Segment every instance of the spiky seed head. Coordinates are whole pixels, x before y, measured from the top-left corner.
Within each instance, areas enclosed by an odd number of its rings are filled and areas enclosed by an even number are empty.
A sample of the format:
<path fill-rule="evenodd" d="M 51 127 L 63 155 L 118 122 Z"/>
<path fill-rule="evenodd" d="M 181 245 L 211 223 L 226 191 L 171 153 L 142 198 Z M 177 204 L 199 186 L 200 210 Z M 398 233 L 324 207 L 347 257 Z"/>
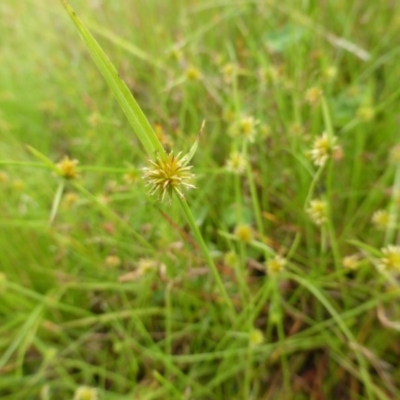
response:
<path fill-rule="evenodd" d="M 342 260 L 342 264 L 345 269 L 350 270 L 355 270 L 359 268 L 360 264 L 360 256 L 357 254 L 351 254 L 353 255 L 345 256 Z"/>
<path fill-rule="evenodd" d="M 266 263 L 266 268 L 269 275 L 275 275 L 281 272 L 285 269 L 286 261 L 286 259 L 280 256 L 276 256 L 276 257 L 269 259 Z"/>
<path fill-rule="evenodd" d="M 142 177 L 150 188 L 149 195 L 158 195 L 160 201 L 164 200 L 167 192 L 171 199 L 174 192 L 183 199 L 185 198 L 183 192 L 184 189 L 191 189 L 196 187 L 193 185 L 194 175 L 190 171 L 192 167 L 188 163 L 188 157 L 184 156 L 182 157 L 180 152 L 175 156 L 172 151 L 169 153 L 164 154 L 164 158 L 159 155 L 158 154 L 154 160 L 149 160 L 150 166 L 143 169 L 143 175 Z"/>
<path fill-rule="evenodd" d="M 378 269 L 385 271 L 400 272 L 400 246 L 394 245 L 389 245 L 381 249 L 382 256 L 378 265 Z"/>
<path fill-rule="evenodd" d="M 79 161 L 75 159 L 71 159 L 67 156 L 65 156 L 57 165 L 58 170 L 58 174 L 62 177 L 68 180 L 70 180 L 75 179 L 79 177 L 78 167 Z"/>
<path fill-rule="evenodd" d="M 385 230 L 392 225 L 392 222 L 391 217 L 388 211 L 381 209 L 383 210 L 378 210 L 373 213 L 371 220 L 372 224 L 374 225 L 376 229 L 383 231 Z"/>
<path fill-rule="evenodd" d="M 323 94 L 323 91 L 318 87 L 312 87 L 308 89 L 305 94 L 305 99 L 307 103 L 311 106 L 315 106 L 319 104 Z"/>
<path fill-rule="evenodd" d="M 226 162 L 226 169 L 230 172 L 240 175 L 244 173 L 246 169 L 246 158 L 240 153 L 236 151 L 232 153 L 231 153 L 229 157 Z"/>
<path fill-rule="evenodd" d="M 256 346 L 263 344 L 263 343 L 265 339 L 263 332 L 259 329 L 255 328 L 250 332 L 249 339 L 251 347 Z"/>
<path fill-rule="evenodd" d="M 241 137 L 246 139 L 250 142 L 254 142 L 256 134 L 256 126 L 259 122 L 252 116 L 244 116 L 237 121 L 236 121 L 231 125 L 229 129 L 229 133 L 231 137 Z"/>
<path fill-rule="evenodd" d="M 254 234 L 253 235 L 253 230 L 250 225 L 244 224 L 239 224 L 241 225 L 237 225 L 234 231 L 234 235 L 236 236 L 238 240 L 245 243 L 249 243 L 253 240 Z"/>
<path fill-rule="evenodd" d="M 326 222 L 327 220 L 328 213 L 328 209 L 326 201 L 319 199 L 315 199 L 310 201 L 310 204 L 306 211 L 308 214 L 310 218 L 316 225 L 320 226 Z"/>
<path fill-rule="evenodd" d="M 89 387 L 85 386 L 81 386 L 79 387 L 78 387 L 74 395 L 74 400 L 98 400 L 98 394 L 96 389 Z"/>
<path fill-rule="evenodd" d="M 320 167 L 324 165 L 328 159 L 333 153 L 340 148 L 336 145 L 337 139 L 338 138 L 334 136 L 330 137 L 326 132 L 323 132 L 321 136 L 315 139 L 313 146 L 309 153 L 311 158 L 316 166 Z"/>

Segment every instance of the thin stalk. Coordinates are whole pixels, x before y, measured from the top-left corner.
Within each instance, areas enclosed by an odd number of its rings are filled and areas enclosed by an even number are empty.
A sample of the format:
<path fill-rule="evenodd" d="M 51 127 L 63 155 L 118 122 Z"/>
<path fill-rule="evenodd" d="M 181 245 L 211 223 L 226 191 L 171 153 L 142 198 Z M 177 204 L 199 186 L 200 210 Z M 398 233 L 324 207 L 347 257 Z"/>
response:
<path fill-rule="evenodd" d="M 228 294 L 210 253 L 208 248 L 196 223 L 192 213 L 186 201 L 179 196 L 176 197 L 178 198 L 187 221 L 194 235 L 196 240 L 200 247 L 202 251 L 206 261 L 210 269 L 221 296 L 229 309 L 230 318 L 234 319 L 236 313 L 232 302 Z"/>

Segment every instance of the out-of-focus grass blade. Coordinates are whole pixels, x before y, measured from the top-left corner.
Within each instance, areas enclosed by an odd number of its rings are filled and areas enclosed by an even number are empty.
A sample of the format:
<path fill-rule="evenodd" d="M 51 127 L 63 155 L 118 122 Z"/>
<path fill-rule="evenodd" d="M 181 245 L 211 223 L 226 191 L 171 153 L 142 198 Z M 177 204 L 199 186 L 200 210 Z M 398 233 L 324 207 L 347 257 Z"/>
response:
<path fill-rule="evenodd" d="M 161 144 L 147 119 L 126 85 L 122 80 L 115 68 L 93 36 L 77 16 L 66 0 L 61 0 L 65 8 L 78 30 L 85 44 L 98 68 L 112 91 L 116 97 L 128 120 L 149 156 L 152 158 L 157 151 L 162 158 L 165 153 Z"/>
<path fill-rule="evenodd" d="M 98 25 L 94 22 L 85 18 L 84 21 L 87 27 L 92 31 L 113 43 L 139 59 L 143 60 L 151 65 L 164 71 L 168 71 L 167 67 L 140 48 L 134 45 L 127 40 L 108 30 Z"/>

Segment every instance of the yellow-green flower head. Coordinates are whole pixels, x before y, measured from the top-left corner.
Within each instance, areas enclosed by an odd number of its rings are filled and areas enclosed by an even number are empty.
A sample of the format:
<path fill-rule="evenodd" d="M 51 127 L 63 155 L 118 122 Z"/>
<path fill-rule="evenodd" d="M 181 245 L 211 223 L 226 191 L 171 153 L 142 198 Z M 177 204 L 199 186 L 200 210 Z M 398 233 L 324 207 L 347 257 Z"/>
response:
<path fill-rule="evenodd" d="M 241 224 L 235 227 L 234 234 L 240 242 L 248 243 L 253 240 L 253 230 L 250 225 L 245 224 Z"/>
<path fill-rule="evenodd" d="M 385 271 L 400 272 L 400 246 L 394 245 L 389 245 L 386 247 L 381 249 L 382 253 L 382 256 L 378 265 L 378 269 Z"/>
<path fill-rule="evenodd" d="M 240 175 L 244 173 L 246 169 L 246 160 L 244 156 L 240 153 L 236 151 L 232 153 L 231 153 L 227 161 L 226 162 L 226 169 L 230 172 Z"/>
<path fill-rule="evenodd" d="M 358 254 L 355 254 L 344 257 L 342 260 L 342 264 L 345 269 L 350 270 L 355 270 L 359 268 L 360 264 L 360 257 Z"/>
<path fill-rule="evenodd" d="M 319 199 L 315 199 L 310 201 L 310 204 L 306 211 L 310 217 L 313 222 L 317 225 L 320 226 L 326 222 L 327 220 L 328 212 L 327 205 L 326 201 Z"/>
<path fill-rule="evenodd" d="M 389 155 L 389 159 L 391 163 L 395 164 L 400 163 L 400 144 L 398 144 L 391 148 Z"/>
<path fill-rule="evenodd" d="M 269 275 L 275 275 L 281 272 L 285 269 L 286 261 L 286 259 L 280 256 L 273 257 L 275 258 L 269 259 L 266 263 L 266 268 Z"/>
<path fill-rule="evenodd" d="M 82 387 L 78 387 L 75 393 L 73 400 L 98 400 L 98 397 L 97 390 L 93 388 L 85 386 L 80 386 Z"/>
<path fill-rule="evenodd" d="M 75 179 L 79 177 L 78 167 L 79 161 L 75 159 L 71 159 L 67 156 L 65 156 L 57 165 L 58 170 L 58 174 L 64 178 L 70 180 Z"/>
<path fill-rule="evenodd" d="M 246 139 L 250 142 L 254 141 L 256 133 L 256 126 L 259 122 L 252 116 L 244 116 L 238 121 L 234 122 L 231 126 L 229 130 L 229 134 L 233 137 L 242 137 Z"/>
<path fill-rule="evenodd" d="M 199 69 L 194 66 L 188 66 L 185 72 L 186 78 L 189 80 L 195 81 L 201 79 L 202 74 L 201 73 Z"/>
<path fill-rule="evenodd" d="M 164 158 L 157 154 L 155 160 L 149 160 L 151 166 L 142 169 L 144 173 L 142 177 L 150 188 L 149 195 L 158 195 L 161 202 L 164 199 L 167 192 L 171 199 L 174 192 L 183 199 L 185 198 L 183 192 L 184 189 L 196 188 L 192 183 L 194 179 L 194 175 L 189 171 L 192 167 L 188 165 L 188 156 L 181 157 L 181 152 L 176 155 L 172 152 L 164 154 Z"/>
<path fill-rule="evenodd" d="M 221 69 L 221 71 L 223 78 L 224 83 L 229 84 L 231 83 L 237 74 L 238 72 L 238 67 L 237 65 L 232 63 L 227 63 L 229 64 L 225 64 Z"/>
<path fill-rule="evenodd" d="M 389 213 L 385 210 L 377 210 L 372 216 L 371 221 L 375 228 L 379 230 L 385 230 L 392 225 L 391 222 L 391 218 Z"/>
<path fill-rule="evenodd" d="M 253 329 L 250 333 L 249 342 L 250 340 L 250 344 L 253 348 L 253 346 L 257 346 L 263 344 L 265 339 L 264 335 L 262 331 L 258 329 Z"/>
<path fill-rule="evenodd" d="M 369 122 L 370 121 L 374 118 L 375 114 L 375 110 L 373 107 L 369 106 L 361 106 L 357 111 L 357 117 L 361 120 L 365 122 Z"/>
<path fill-rule="evenodd" d="M 312 87 L 308 89 L 305 94 L 305 99 L 308 104 L 312 106 L 315 106 L 319 104 L 323 94 L 323 91 L 318 87 Z"/>
<path fill-rule="evenodd" d="M 313 146 L 309 153 L 315 165 L 320 167 L 324 165 L 328 159 L 338 148 L 337 144 L 336 146 L 337 138 L 336 136 L 330 137 L 326 132 L 322 132 L 324 133 L 314 141 Z"/>

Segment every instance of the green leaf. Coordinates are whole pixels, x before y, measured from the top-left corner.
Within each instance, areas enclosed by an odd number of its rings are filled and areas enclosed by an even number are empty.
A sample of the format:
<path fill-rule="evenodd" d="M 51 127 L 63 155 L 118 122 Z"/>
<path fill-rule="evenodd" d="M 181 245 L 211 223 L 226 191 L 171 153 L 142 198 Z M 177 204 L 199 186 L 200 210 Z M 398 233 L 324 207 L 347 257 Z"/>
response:
<path fill-rule="evenodd" d="M 162 156 L 166 153 L 146 117 L 127 86 L 120 77 L 117 71 L 100 46 L 85 26 L 77 16 L 66 0 L 61 0 L 65 8 L 78 30 L 83 40 L 95 63 L 115 96 L 126 116 L 129 122 L 148 155 L 152 157 L 154 153 L 158 153 Z"/>
<path fill-rule="evenodd" d="M 272 50 L 278 52 L 282 52 L 288 48 L 296 44 L 302 40 L 305 33 L 305 29 L 301 27 L 294 25 L 287 25 L 282 28 L 276 31 L 272 31 L 265 36 L 267 46 Z"/>

